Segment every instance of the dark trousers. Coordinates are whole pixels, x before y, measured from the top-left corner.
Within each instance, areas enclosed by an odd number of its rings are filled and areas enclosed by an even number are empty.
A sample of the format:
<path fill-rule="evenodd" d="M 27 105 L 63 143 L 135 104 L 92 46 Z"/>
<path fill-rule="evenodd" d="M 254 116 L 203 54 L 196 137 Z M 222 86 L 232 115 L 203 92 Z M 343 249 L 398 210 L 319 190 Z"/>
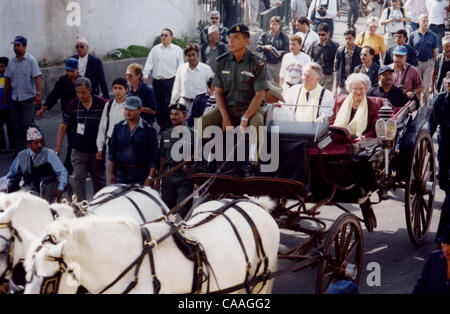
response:
<path fill-rule="evenodd" d="M 347 21 L 347 25 L 349 30 L 351 27 L 355 27 L 355 25 L 359 17 L 359 9 L 358 2 L 354 2 L 356 1 L 352 2 L 351 3 L 350 8 L 348 12 Z"/>
<path fill-rule="evenodd" d="M 72 146 L 72 134 L 73 132 L 71 128 L 67 128 L 66 134 L 67 136 L 67 146 L 66 157 L 64 161 L 64 166 L 68 172 L 69 175 L 72 175 L 73 171 L 73 168 L 71 160 Z"/>
<path fill-rule="evenodd" d="M 153 87 L 157 103 L 157 111 L 156 118 L 157 122 L 161 129 L 161 132 L 170 127 L 171 125 L 170 117 L 168 107 L 170 103 L 172 91 L 175 79 L 174 77 L 170 79 L 162 80 L 153 80 Z"/>
<path fill-rule="evenodd" d="M 450 192 L 447 192 L 446 195 L 444 202 L 441 208 L 441 212 L 440 217 L 438 228 L 436 234 L 436 241 L 437 243 L 437 239 L 441 236 L 444 227 L 450 224 Z"/>
<path fill-rule="evenodd" d="M 238 12 L 237 8 L 238 8 L 237 4 L 235 0 L 221 0 L 222 3 L 224 15 L 223 23 L 225 27 L 230 28 L 235 24 L 237 23 L 238 17 Z"/>
<path fill-rule="evenodd" d="M 14 101 L 13 99 L 11 114 L 12 112 L 12 117 L 14 133 L 15 152 L 17 153 L 26 148 L 26 130 L 29 125 L 34 123 L 35 111 L 34 102 L 34 98 L 32 98 L 22 101 Z"/>
<path fill-rule="evenodd" d="M 169 209 L 171 209 L 188 197 L 193 191 L 194 186 L 186 174 L 177 171 L 175 173 L 163 178 L 161 186 L 161 196 L 163 201 L 165 202 Z M 181 207 L 177 212 L 184 218 L 187 213 L 190 209 L 192 205 L 192 198 L 188 203 Z"/>
<path fill-rule="evenodd" d="M 438 52 L 441 53 L 442 53 L 442 38 L 444 37 L 445 33 L 445 24 L 435 25 L 437 24 L 430 24 L 429 29 L 434 33 L 435 33 L 438 40 Z"/>
<path fill-rule="evenodd" d="M 317 29 L 320 24 L 322 23 L 326 23 L 329 25 L 330 31 L 330 39 L 332 39 L 334 31 L 334 23 L 333 19 L 316 19 L 318 18 L 314 19 L 314 29 L 313 29 L 317 34 Z"/>
<path fill-rule="evenodd" d="M 6 125 L 8 139 L 9 143 L 9 147 L 10 149 L 14 148 L 14 142 L 12 118 L 11 110 L 9 109 L 4 109 L 0 110 L 0 149 L 5 149 L 6 147 L 6 135 L 5 135 L 3 126 Z"/>

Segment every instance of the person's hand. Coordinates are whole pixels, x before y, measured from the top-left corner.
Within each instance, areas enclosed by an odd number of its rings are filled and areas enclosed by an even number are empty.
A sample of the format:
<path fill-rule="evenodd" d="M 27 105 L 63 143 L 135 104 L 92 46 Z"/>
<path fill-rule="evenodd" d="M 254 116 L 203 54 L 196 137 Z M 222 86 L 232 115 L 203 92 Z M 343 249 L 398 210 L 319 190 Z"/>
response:
<path fill-rule="evenodd" d="M 415 95 L 414 93 L 410 91 L 411 92 L 407 92 L 406 95 L 408 99 L 412 99 L 416 96 Z"/>
<path fill-rule="evenodd" d="M 96 159 L 100 161 L 101 160 L 103 159 L 103 151 L 99 150 L 96 154 Z"/>
<path fill-rule="evenodd" d="M 222 119 L 222 130 L 223 132 L 228 131 L 226 130 L 230 127 L 232 127 L 232 125 L 231 121 L 229 117 L 227 117 Z"/>
<path fill-rule="evenodd" d="M 147 84 L 149 80 L 147 76 L 146 78 L 143 78 L 143 82 L 146 84 Z"/>
<path fill-rule="evenodd" d="M 115 174 L 110 174 L 109 179 L 110 177 L 110 184 L 115 184 L 116 182 L 116 178 Z"/>
<path fill-rule="evenodd" d="M 433 84 L 429 89 L 429 94 L 434 94 L 434 90 L 435 91 Z"/>
<path fill-rule="evenodd" d="M 42 103 L 41 99 L 41 95 L 40 94 L 36 94 L 35 99 L 35 105 L 36 107 L 40 107 L 41 105 L 41 101 Z"/>
<path fill-rule="evenodd" d="M 244 133 L 248 125 L 248 120 L 241 120 L 240 127 L 240 132 L 243 133 Z"/>
<path fill-rule="evenodd" d="M 270 50 L 268 51 L 272 50 L 272 45 L 265 45 L 264 48 L 266 50 Z"/>
<path fill-rule="evenodd" d="M 154 184 L 154 187 L 153 188 L 157 191 L 159 192 L 160 190 L 161 183 L 161 179 L 157 180 L 156 180 Z"/>
<path fill-rule="evenodd" d="M 58 154 L 56 155 L 60 156 L 62 152 L 62 150 L 61 146 L 56 146 L 54 149 L 54 151 Z"/>
<path fill-rule="evenodd" d="M 54 197 L 55 197 L 57 202 L 61 199 L 63 192 L 62 190 L 57 189 L 54 193 Z"/>
<path fill-rule="evenodd" d="M 147 186 L 152 187 L 154 184 L 154 179 L 150 177 L 148 177 L 144 182 L 144 186 Z"/>
<path fill-rule="evenodd" d="M 42 107 L 40 110 L 36 111 L 36 118 L 39 119 L 40 119 L 40 118 L 42 115 L 44 111 L 46 111 L 45 107 Z"/>

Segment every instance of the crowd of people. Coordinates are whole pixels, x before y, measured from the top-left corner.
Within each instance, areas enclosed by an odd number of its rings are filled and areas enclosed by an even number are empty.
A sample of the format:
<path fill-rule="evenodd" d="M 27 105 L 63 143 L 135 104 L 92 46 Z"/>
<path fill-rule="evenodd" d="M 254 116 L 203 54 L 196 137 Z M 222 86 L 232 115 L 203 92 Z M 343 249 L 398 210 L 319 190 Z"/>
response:
<path fill-rule="evenodd" d="M 292 33 L 284 31 L 280 17 L 275 16 L 270 19 L 269 31 L 261 34 L 255 48 L 262 58 L 249 50 L 251 26 L 256 27 L 260 1 L 242 0 L 247 24 L 222 25 L 219 11 L 210 11 L 210 24 L 201 31 L 198 43 L 189 44 L 183 49 L 172 43 L 174 33 L 168 27 L 161 30 L 161 43 L 152 48 L 144 65 L 130 64 L 123 76 L 115 79 L 111 85 L 114 97 L 110 96 L 101 60 L 89 53 L 89 41 L 78 35 L 75 45 L 77 53 L 65 61 L 66 73 L 57 80 L 51 92 L 43 103 L 41 97 L 42 74 L 36 59 L 27 52 L 27 39 L 19 35 L 13 40 L 15 59 L 0 58 L 1 129 L 6 123 L 8 141 L 15 159 L 7 176 L 9 192 L 17 190 L 21 180 L 49 200 L 59 199 L 67 186 L 69 176 L 73 175 L 75 193 L 80 201 L 87 199 L 86 180 L 90 175 L 95 193 L 109 183 L 150 185 L 161 191 L 162 199 L 172 208 L 193 192 L 194 187 L 186 173 L 176 166 L 181 162 L 173 157 L 172 148 L 178 143 L 173 134 L 188 132 L 192 138 L 188 145 L 194 144 L 194 119 L 199 118 L 202 129 L 197 131 L 202 135 L 207 126 L 216 125 L 224 131 L 233 126 L 239 126 L 241 130 L 264 125 L 264 103 L 279 102 L 274 119 L 296 121 L 323 121 L 347 129 L 352 137 L 359 139 L 374 137 L 379 105 L 371 96 L 385 98 L 395 107 L 401 107 L 411 100 L 433 108 L 429 126 L 431 135 L 440 127 L 439 146 L 440 186 L 446 192 L 437 239 L 444 240 L 450 217 L 450 144 L 450 35 L 445 35 L 445 15 L 450 3 L 443 0 L 409 1 L 392 0 L 388 1 L 328 0 L 313 0 L 308 8 L 304 0 L 291 0 Z M 44 112 L 53 108 L 59 100 L 61 104 L 62 116 L 57 135 L 57 143 L 54 150 L 44 147 L 43 135 L 34 122 L 43 117 Z M 259 139 L 258 135 L 250 137 L 248 157 L 240 169 L 243 176 L 254 175 Z M 343 4 L 348 7 L 348 30 L 344 31 L 345 44 L 333 41 L 335 17 L 339 16 Z M 361 10 L 367 14 L 366 29 L 357 35 L 355 26 Z M 59 160 L 65 135 L 69 140 L 64 164 Z M 183 217 L 191 207 L 188 202 L 178 211 Z M 6 148 L 6 135 L 1 135 L 0 148 Z M 232 14 L 228 13 L 227 22 L 233 21 Z M 377 30 L 384 27 L 384 36 Z M 170 172 L 161 180 L 160 174 Z M 211 107 L 211 98 L 216 105 Z"/>

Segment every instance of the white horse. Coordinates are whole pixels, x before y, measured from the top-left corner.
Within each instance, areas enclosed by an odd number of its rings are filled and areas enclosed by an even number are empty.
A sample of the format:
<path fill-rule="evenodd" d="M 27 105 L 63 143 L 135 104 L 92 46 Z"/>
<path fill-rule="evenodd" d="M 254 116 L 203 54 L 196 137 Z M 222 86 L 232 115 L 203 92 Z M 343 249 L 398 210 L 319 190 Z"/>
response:
<path fill-rule="evenodd" d="M 169 211 L 157 192 L 149 187 L 138 187 L 117 185 L 106 187 L 99 191 L 94 198 L 90 207 L 80 212 L 78 207 L 73 207 L 66 204 L 49 204 L 44 200 L 27 192 L 17 192 L 9 194 L 0 193 L 0 216 L 0 280 L 8 281 L 11 287 L 24 284 L 24 277 L 16 284 L 11 280 L 12 270 L 23 261 L 33 237 L 41 237 L 47 225 L 60 217 L 73 218 L 80 214 L 92 213 L 96 215 L 119 216 L 127 216 L 133 219 L 138 223 L 142 223 L 156 219 Z M 71 293 L 73 288 L 68 289 Z"/>
<path fill-rule="evenodd" d="M 163 221 L 140 225 L 128 218 L 89 216 L 80 219 L 58 220 L 47 227 L 47 234 L 42 241 L 36 241 L 24 263 L 27 274 L 27 284 L 25 293 L 40 293 L 43 278 L 53 278 L 60 272 L 67 274 L 69 271 L 78 282 L 92 293 L 123 293 L 135 277 L 136 268 L 131 266 L 139 259 L 142 263 L 137 274 L 138 282 L 128 293 L 155 293 L 152 277 L 160 281 L 160 293 L 190 293 L 194 280 L 194 263 L 182 253 L 175 242 L 173 235 L 173 225 Z M 210 214 L 225 205 L 222 201 L 212 201 L 204 203 L 194 210 L 192 218 L 185 222 L 183 234 L 189 239 L 195 239 L 203 248 L 211 269 L 209 273 L 209 292 L 218 291 L 242 284 L 246 278 L 250 279 L 260 275 L 266 270 L 265 274 L 275 271 L 280 237 L 278 227 L 273 218 L 260 206 L 252 202 L 239 200 L 222 214 Z M 259 282 L 252 292 L 270 293 L 273 279 L 263 283 Z M 152 274 L 149 255 L 144 249 L 150 249 L 154 262 L 154 273 Z M 153 241 L 143 236 L 142 227 L 147 229 Z M 204 283 L 201 288 L 200 293 L 207 293 L 208 284 Z M 246 290 L 242 285 L 235 292 L 245 294 Z M 203 264 L 203 272 L 207 272 L 208 267 Z M 196 226 L 206 218 L 208 222 Z M 258 245 L 258 238 L 262 246 Z M 118 277 L 122 279 L 115 282 Z M 111 285 L 107 290 L 101 291 Z"/>

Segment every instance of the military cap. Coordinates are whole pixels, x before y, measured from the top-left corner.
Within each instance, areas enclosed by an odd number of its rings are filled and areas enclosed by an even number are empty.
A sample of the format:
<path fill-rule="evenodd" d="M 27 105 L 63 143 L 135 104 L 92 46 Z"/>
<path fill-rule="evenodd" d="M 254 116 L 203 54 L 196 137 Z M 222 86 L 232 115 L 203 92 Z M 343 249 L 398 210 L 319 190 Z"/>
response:
<path fill-rule="evenodd" d="M 187 107 L 185 105 L 181 104 L 180 104 L 176 103 L 178 104 L 174 104 L 168 107 L 170 113 L 171 111 L 172 110 L 178 110 L 183 112 L 187 112 Z"/>
<path fill-rule="evenodd" d="M 247 25 L 243 24 L 234 24 L 229 30 L 227 34 L 229 35 L 235 33 L 245 33 L 250 34 L 250 31 Z"/>

